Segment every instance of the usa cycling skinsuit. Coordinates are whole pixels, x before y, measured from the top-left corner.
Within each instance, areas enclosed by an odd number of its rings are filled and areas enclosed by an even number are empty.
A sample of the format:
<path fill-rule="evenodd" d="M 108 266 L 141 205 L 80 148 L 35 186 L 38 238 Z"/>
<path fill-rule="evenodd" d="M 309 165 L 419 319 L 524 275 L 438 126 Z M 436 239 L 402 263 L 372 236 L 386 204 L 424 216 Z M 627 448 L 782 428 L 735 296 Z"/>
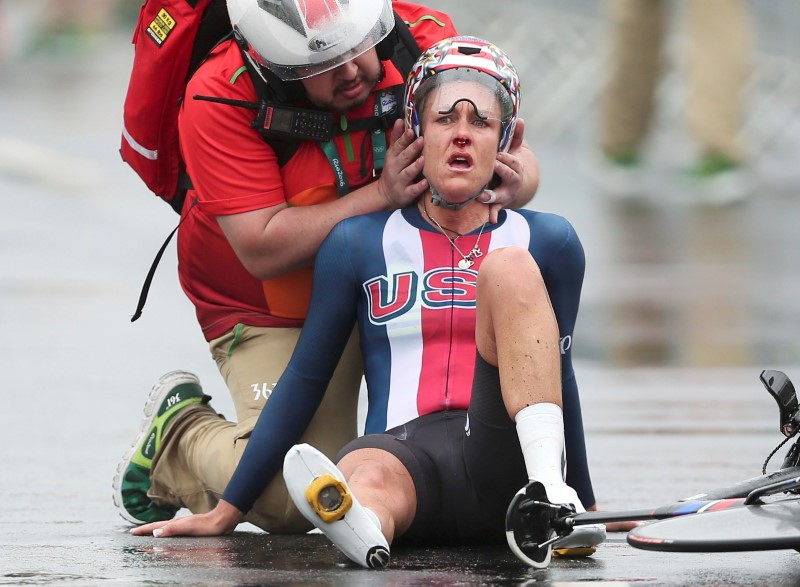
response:
<path fill-rule="evenodd" d="M 457 434 L 469 437 L 475 428 L 473 418 L 490 425 L 501 411 L 503 432 L 495 439 L 506 455 L 484 451 L 506 473 L 491 497 L 490 509 L 496 515 L 527 480 L 513 422 L 499 405 L 499 382 L 495 368 L 475 357 L 475 310 L 477 271 L 484 256 L 468 269 L 457 268 L 461 257 L 446 237 L 424 220 L 416 206 L 399 211 L 375 213 L 346 220 L 336 226 L 321 247 L 315 268 L 311 308 L 294 354 L 257 423 L 248 446 L 222 498 L 246 513 L 267 483 L 280 469 L 284 455 L 299 437 L 317 407 L 354 324 L 358 322 L 369 400 L 365 429 L 366 436 L 355 441 L 356 445 L 386 447 L 384 431 L 394 428 L 392 437 L 403 434 L 403 429 L 433 420 L 455 421 L 456 436 L 444 432 L 444 442 L 458 442 Z M 538 264 L 548 290 L 560 330 L 563 403 L 568 466 L 567 479 L 587 508 L 595 504 L 586 457 L 578 389 L 571 361 L 571 347 L 585 265 L 583 249 L 570 223 L 560 216 L 526 210 L 501 211 L 498 223 L 457 239 L 458 249 L 468 252 L 477 242 L 484 253 L 509 245 L 528 249 Z M 425 496 L 420 494 L 420 467 L 408 465 L 415 459 L 439 458 L 428 455 L 409 456 L 387 448 L 406 464 L 418 490 L 418 518 L 427 511 Z M 473 382 L 489 390 L 473 397 Z M 471 541 L 476 533 L 468 531 L 455 540 Z M 487 505 L 478 494 L 476 503 Z M 468 408 L 471 423 L 465 424 Z M 462 482 L 469 483 L 469 471 Z"/>

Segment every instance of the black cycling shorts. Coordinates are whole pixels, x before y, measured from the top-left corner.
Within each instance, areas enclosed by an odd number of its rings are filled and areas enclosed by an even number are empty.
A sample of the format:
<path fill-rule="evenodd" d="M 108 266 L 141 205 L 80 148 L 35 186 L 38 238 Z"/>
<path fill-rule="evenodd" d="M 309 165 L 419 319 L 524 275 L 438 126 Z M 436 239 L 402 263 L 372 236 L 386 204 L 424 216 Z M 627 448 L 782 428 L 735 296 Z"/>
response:
<path fill-rule="evenodd" d="M 413 523 L 407 532 L 395 540 L 395 544 L 492 544 L 505 542 L 505 512 L 514 494 L 527 483 L 527 476 L 514 422 L 508 415 L 501 396 L 498 369 L 477 356 L 471 404 L 468 410 L 438 412 L 419 417 L 382 434 L 365 435 L 347 444 L 337 455 L 337 462 L 346 454 L 362 448 L 374 448 L 384 450 L 396 456 L 410 473 L 416 489 L 417 509 Z"/>

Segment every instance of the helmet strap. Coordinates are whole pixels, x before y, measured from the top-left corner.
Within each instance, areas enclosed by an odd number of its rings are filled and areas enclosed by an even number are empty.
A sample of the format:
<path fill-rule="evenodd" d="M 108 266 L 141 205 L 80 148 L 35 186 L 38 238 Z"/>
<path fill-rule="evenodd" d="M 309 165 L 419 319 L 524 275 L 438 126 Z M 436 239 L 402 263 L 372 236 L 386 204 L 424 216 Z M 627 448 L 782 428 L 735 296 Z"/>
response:
<path fill-rule="evenodd" d="M 430 188 L 431 194 L 431 203 L 435 206 L 437 206 L 451 210 L 459 210 L 472 201 L 481 195 L 488 186 L 484 186 L 475 194 L 462 202 L 453 203 L 446 200 L 431 184 Z"/>

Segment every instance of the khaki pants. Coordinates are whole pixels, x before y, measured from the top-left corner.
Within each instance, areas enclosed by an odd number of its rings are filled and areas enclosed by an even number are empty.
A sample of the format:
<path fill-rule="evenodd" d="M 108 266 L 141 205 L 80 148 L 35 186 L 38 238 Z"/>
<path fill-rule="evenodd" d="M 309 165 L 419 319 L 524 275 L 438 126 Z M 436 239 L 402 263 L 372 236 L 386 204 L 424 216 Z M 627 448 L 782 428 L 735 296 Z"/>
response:
<path fill-rule="evenodd" d="M 687 25 L 687 45 L 686 66 L 688 97 L 686 116 L 690 134 L 702 151 L 725 155 L 737 161 L 743 159 L 743 150 L 738 138 L 742 120 L 742 94 L 749 68 L 752 40 L 745 0 L 689 0 L 683 3 Z M 608 154 L 619 154 L 637 150 L 645 139 L 652 116 L 654 96 L 659 77 L 660 56 L 665 34 L 666 6 L 664 0 L 610 0 L 612 24 L 611 73 L 603 104 L 602 148 Z"/>
<path fill-rule="evenodd" d="M 239 325 L 235 330 L 209 343 L 211 352 L 229 389 L 235 406 L 238 423 L 227 421 L 208 406 L 195 406 L 187 408 L 171 423 L 163 439 L 162 446 L 153 462 L 150 498 L 188 508 L 194 513 L 208 512 L 216 506 L 242 455 L 253 428 L 275 384 L 288 363 L 299 336 L 299 329 L 259 328 Z M 313 445 L 331 458 L 345 444 L 356 437 L 357 404 L 363 369 L 357 333 L 353 333 L 326 393 L 324 400 L 300 441 Z M 308 531 L 311 527 L 299 513 L 288 496 L 282 475 L 276 475 L 244 519 L 271 533 L 295 533 Z"/>

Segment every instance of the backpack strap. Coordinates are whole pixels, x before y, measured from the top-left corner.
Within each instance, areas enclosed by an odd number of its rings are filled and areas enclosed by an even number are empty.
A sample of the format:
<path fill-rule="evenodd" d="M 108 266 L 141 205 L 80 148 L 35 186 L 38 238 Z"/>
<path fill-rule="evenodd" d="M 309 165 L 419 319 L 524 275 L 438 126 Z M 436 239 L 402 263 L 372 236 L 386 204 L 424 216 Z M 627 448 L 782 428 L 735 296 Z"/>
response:
<path fill-rule="evenodd" d="M 211 0 L 202 15 L 193 46 L 185 82 L 188 82 L 206 58 L 219 45 L 230 38 L 233 34 L 225 0 Z M 187 191 L 193 189 L 192 181 L 187 172 L 183 161 L 179 159 L 179 165 L 177 191 L 174 197 L 167 202 L 176 213 L 180 215 L 185 201 Z M 194 9 L 199 0 L 187 0 L 188 4 Z M 182 95 L 180 102 L 184 99 Z M 140 308 L 136 310 L 140 313 Z"/>
<path fill-rule="evenodd" d="M 214 48 L 233 34 L 225 0 L 212 0 L 202 15 L 193 46 L 186 81 L 187 82 Z M 188 2 L 192 5 L 196 4 L 198 0 Z"/>
<path fill-rule="evenodd" d="M 404 78 L 407 77 L 417 59 L 421 54 L 421 50 L 409 27 L 401 17 L 395 11 L 395 30 L 397 34 L 399 42 L 395 45 L 392 61 Z"/>
<path fill-rule="evenodd" d="M 143 284 L 142 288 L 135 312 L 131 318 L 131 322 L 136 321 L 141 316 L 149 291 L 153 279 L 158 265 L 168 245 L 180 226 L 188 216 L 191 211 L 198 202 L 198 198 L 195 198 L 187 209 L 186 213 L 181 219 L 178 224 L 169 234 L 157 253 L 153 261 Z"/>

